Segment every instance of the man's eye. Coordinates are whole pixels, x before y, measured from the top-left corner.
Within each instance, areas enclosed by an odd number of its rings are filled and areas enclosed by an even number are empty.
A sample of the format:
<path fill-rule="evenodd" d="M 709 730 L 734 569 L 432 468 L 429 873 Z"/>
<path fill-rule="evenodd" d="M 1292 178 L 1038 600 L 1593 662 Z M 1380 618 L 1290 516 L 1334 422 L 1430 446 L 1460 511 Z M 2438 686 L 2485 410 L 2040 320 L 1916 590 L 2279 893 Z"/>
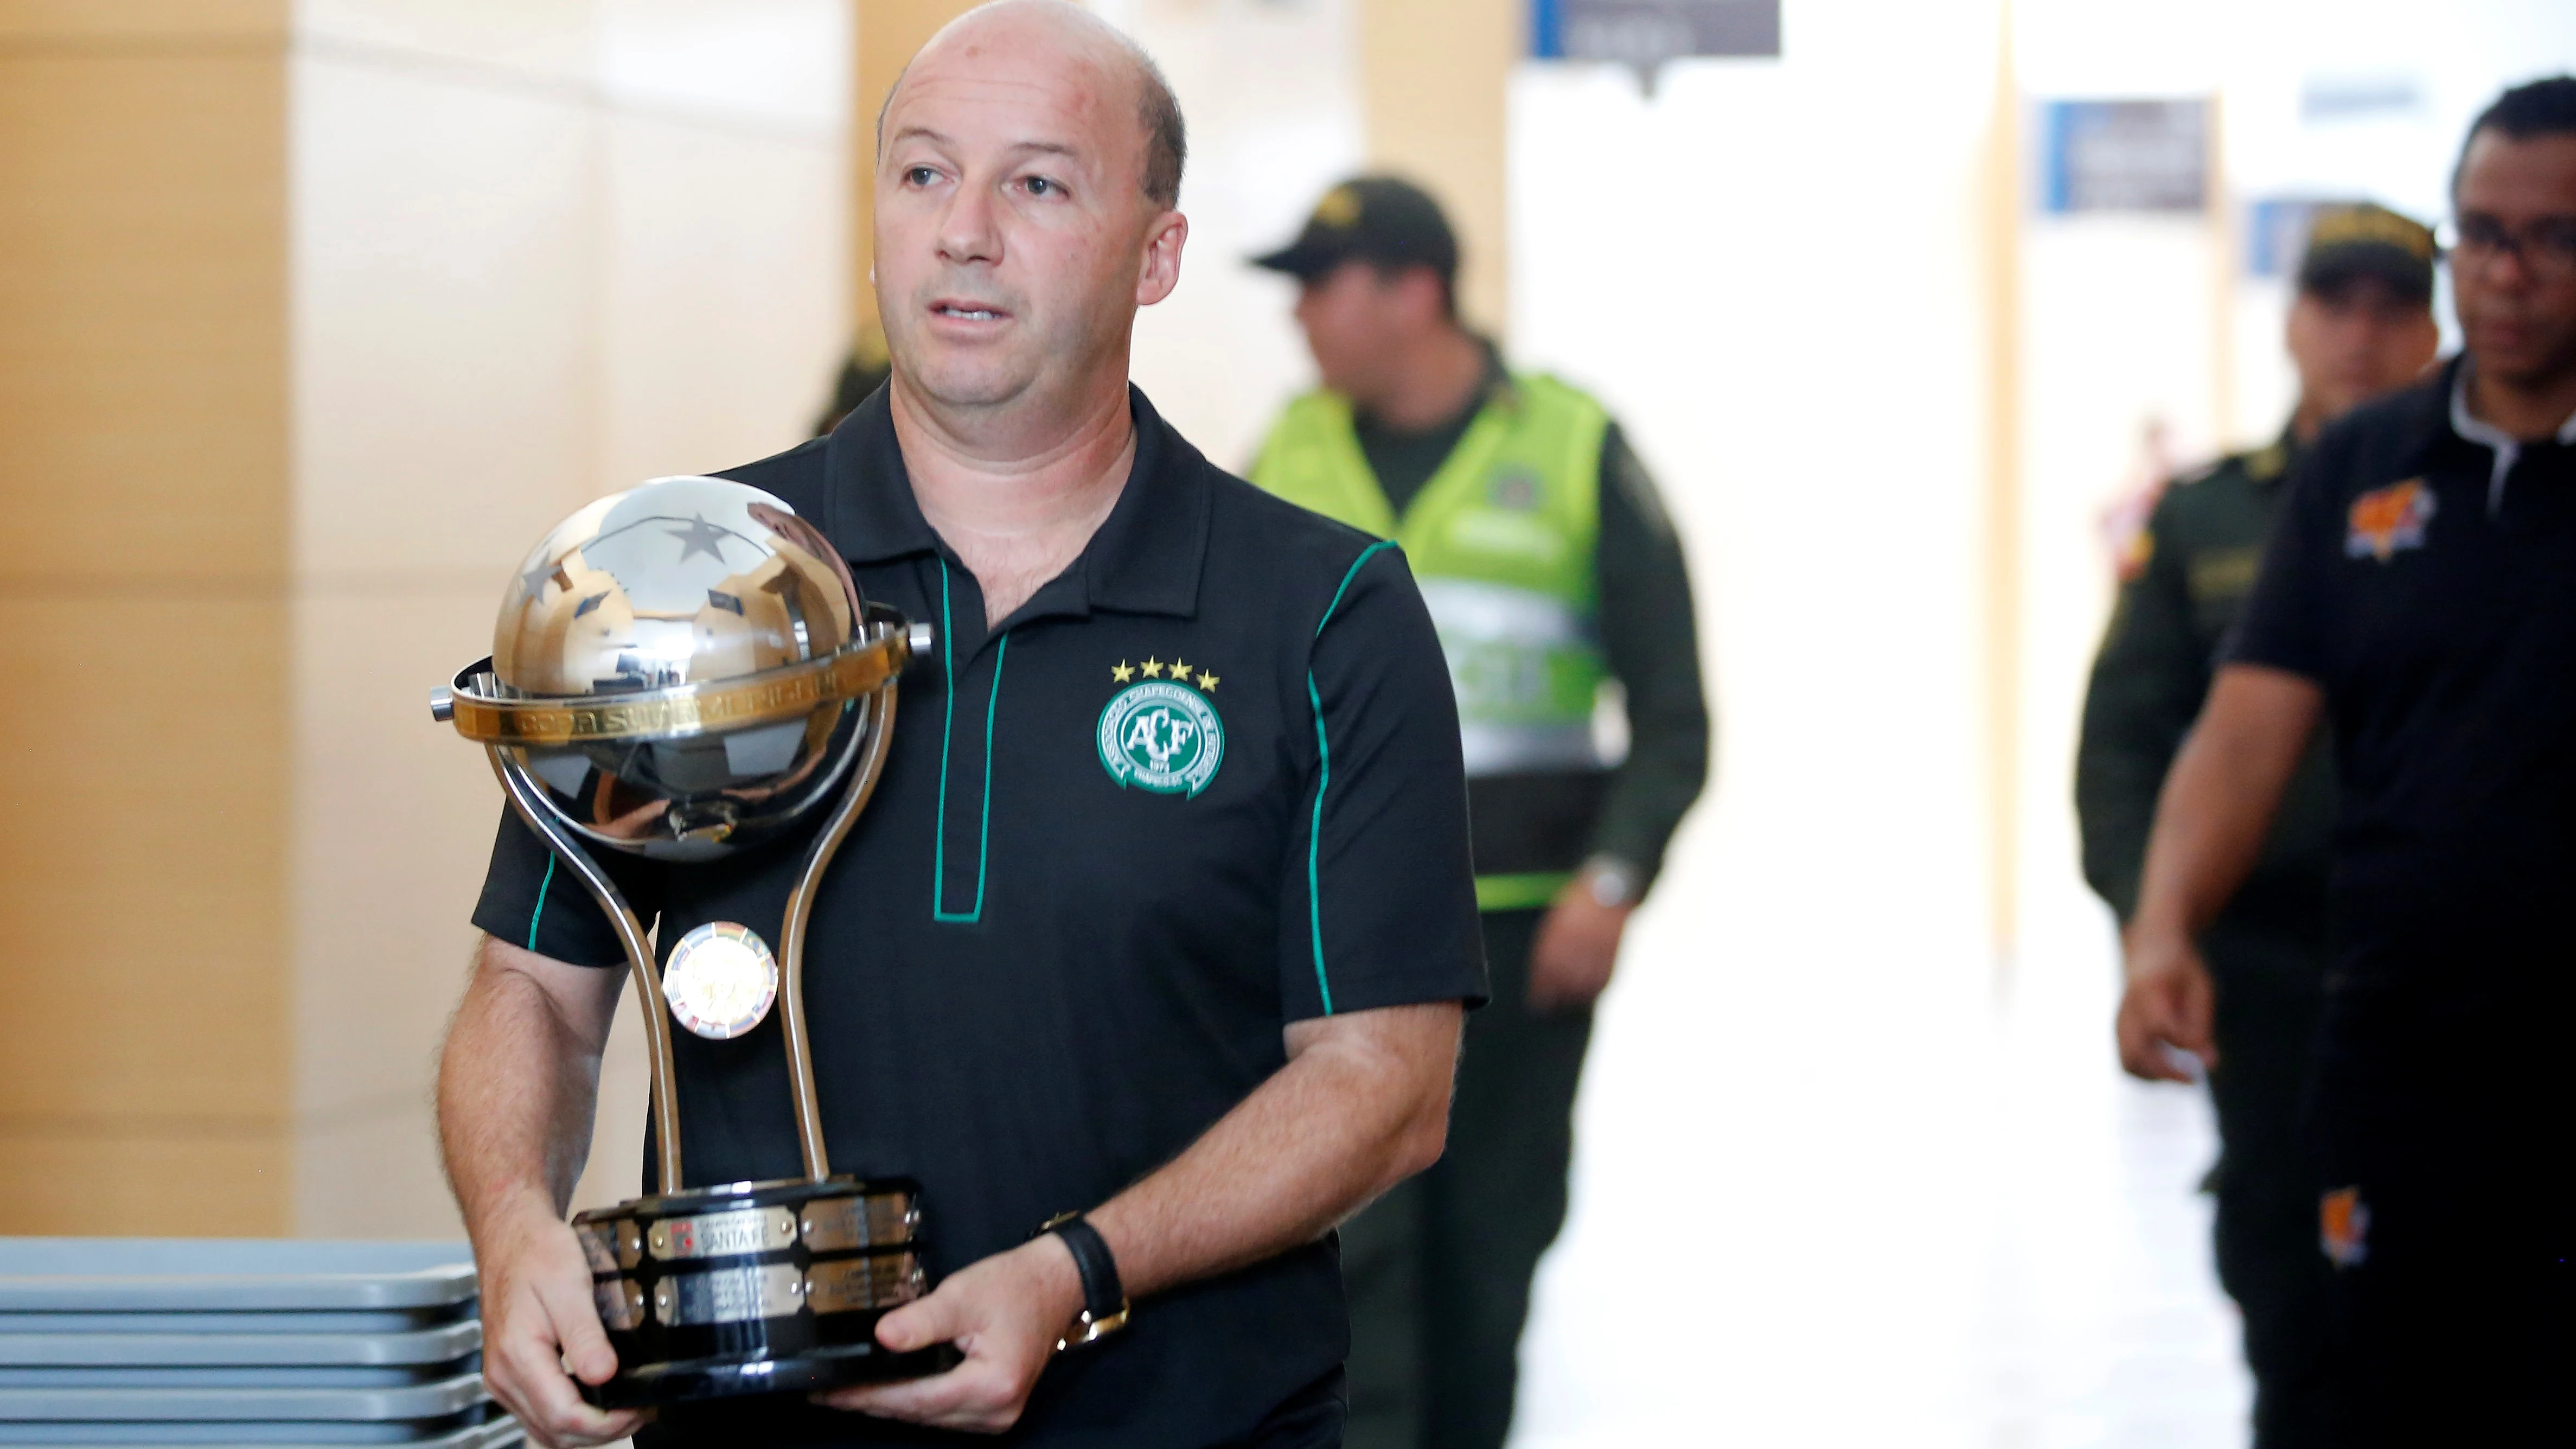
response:
<path fill-rule="evenodd" d="M 932 183 L 936 178 L 935 169 L 925 166 L 916 166 L 907 168 L 903 176 L 907 184 L 925 186 Z"/>
<path fill-rule="evenodd" d="M 1059 194 L 1062 188 L 1050 179 L 1045 177 L 1030 177 L 1025 184 L 1031 195 L 1041 197 Z"/>

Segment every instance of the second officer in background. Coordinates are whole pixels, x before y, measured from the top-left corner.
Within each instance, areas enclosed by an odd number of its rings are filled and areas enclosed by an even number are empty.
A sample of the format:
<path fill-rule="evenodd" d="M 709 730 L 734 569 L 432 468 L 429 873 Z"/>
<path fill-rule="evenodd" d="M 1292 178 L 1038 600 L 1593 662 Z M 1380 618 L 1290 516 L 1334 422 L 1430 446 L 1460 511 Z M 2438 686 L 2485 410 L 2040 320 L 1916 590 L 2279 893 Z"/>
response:
<path fill-rule="evenodd" d="M 2086 698 L 2076 784 L 2086 878 L 2126 923 L 2135 911 L 2146 843 L 2163 781 L 2210 688 L 2219 644 L 2241 612 L 2301 450 L 2328 421 L 2413 379 L 2433 360 L 2439 336 L 2431 311 L 2435 239 L 2420 224 L 2373 205 L 2325 208 L 2312 224 L 2286 334 L 2302 390 L 2284 435 L 2264 448 L 2231 456 L 2167 489 L 2139 543 Z M 2328 865 L 2335 806 L 2330 750 L 2322 737 L 2301 763 L 2258 868 L 2200 943 L 2215 976 L 2218 1065 L 2209 1077 L 2223 1147 L 2216 1173 L 2216 1258 L 2223 1285 L 2242 1310 L 2247 1360 L 2256 1381 L 2255 1446 L 2270 1449 L 2317 1444 L 2331 1269 L 2318 1244 L 2314 1168 L 2298 1126 L 2324 994 Z"/>
<path fill-rule="evenodd" d="M 1496 348 L 1462 323 L 1455 306 L 1457 239 L 1433 198 L 1400 179 L 1365 176 L 1328 192 L 1295 242 L 1258 262 L 1301 283 L 1297 312 L 1324 386 L 1292 403 L 1267 440 L 1251 477 L 1265 489 L 1401 545 L 1433 615 L 1459 704 L 1492 1003 L 1469 1019 L 1445 1156 L 1344 1227 L 1343 1260 L 1353 1326 L 1346 1442 L 1354 1449 L 1500 1449 L 1509 1428 L 1531 1276 L 1565 1216 L 1573 1102 L 1597 996 L 1609 982 L 1625 921 L 1658 872 L 1670 834 L 1703 785 L 1710 746 L 1684 553 L 1650 479 L 1599 402 L 1554 377 L 1508 372 Z M 1612 684 L 1623 690 L 1629 746 L 1615 764 L 1595 746 L 1595 701 Z"/>

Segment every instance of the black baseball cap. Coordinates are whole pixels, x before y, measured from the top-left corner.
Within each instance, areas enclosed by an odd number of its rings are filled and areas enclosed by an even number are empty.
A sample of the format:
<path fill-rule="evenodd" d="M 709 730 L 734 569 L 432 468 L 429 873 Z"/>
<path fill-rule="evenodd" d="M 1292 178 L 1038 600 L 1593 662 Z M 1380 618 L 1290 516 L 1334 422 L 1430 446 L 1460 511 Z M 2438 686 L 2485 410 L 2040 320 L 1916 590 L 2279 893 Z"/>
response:
<path fill-rule="evenodd" d="M 1362 260 L 1386 267 L 1431 266 L 1445 282 L 1454 283 L 1460 257 L 1455 234 L 1437 202 L 1417 185 L 1389 175 L 1355 177 L 1330 189 L 1318 203 L 1297 238 L 1288 247 L 1251 259 L 1254 265 L 1311 281 L 1346 261 Z"/>
<path fill-rule="evenodd" d="M 2437 246 L 2432 230 L 2405 216 L 2371 203 L 2321 207 L 2312 218 L 2305 251 L 2297 275 L 2301 291 L 2328 294 L 2361 277 L 2376 277 L 2409 301 L 2428 303 L 2432 297 Z"/>

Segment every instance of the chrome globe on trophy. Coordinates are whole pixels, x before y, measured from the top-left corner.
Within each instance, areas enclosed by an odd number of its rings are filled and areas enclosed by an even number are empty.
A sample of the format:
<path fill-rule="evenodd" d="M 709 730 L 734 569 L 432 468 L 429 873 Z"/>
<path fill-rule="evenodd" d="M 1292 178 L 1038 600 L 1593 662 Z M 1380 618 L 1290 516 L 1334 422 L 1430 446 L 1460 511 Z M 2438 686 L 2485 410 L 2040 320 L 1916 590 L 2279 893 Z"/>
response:
<path fill-rule="evenodd" d="M 432 694 L 432 716 L 485 747 L 514 809 L 596 899 L 620 937 L 639 1001 L 650 1062 L 656 1193 L 573 1218 L 592 1270 L 595 1300 L 620 1364 L 613 1379 L 584 1393 L 604 1408 L 829 1386 L 939 1371 L 957 1360 L 949 1346 L 895 1355 L 874 1342 L 877 1319 L 926 1292 L 917 1185 L 902 1179 L 861 1180 L 831 1172 L 820 1119 L 801 990 L 809 920 L 818 884 L 879 779 L 891 740 L 899 673 L 928 644 L 927 629 L 862 598 L 838 550 L 780 500 L 744 484 L 706 477 L 661 478 L 590 504 L 556 527 L 525 560 L 502 605 L 492 653 Z M 669 1021 L 714 1039 L 748 1032 L 778 1005 L 803 1175 L 686 1189 Z M 753 928 L 712 921 L 682 936 L 660 969 L 636 913 L 589 851 L 595 847 L 686 865 L 769 843 L 818 817 L 772 950 Z"/>

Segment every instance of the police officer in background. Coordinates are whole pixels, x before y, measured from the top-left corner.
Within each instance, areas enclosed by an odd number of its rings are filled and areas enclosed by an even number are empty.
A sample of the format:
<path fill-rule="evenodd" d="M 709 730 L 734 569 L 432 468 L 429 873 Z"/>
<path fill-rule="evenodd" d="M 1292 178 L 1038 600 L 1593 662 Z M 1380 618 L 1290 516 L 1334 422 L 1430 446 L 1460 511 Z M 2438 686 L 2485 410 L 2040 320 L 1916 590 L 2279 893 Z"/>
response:
<path fill-rule="evenodd" d="M 2286 334 L 2300 384 L 2298 407 L 2278 441 L 2228 458 L 2167 488 L 2143 536 L 2090 681 L 2077 764 L 2076 791 L 2087 880 L 2125 923 L 2134 915 L 2147 838 L 2162 782 L 2210 687 L 2219 644 L 2240 613 L 2299 455 L 2329 420 L 2413 380 L 2435 357 L 2439 332 L 2431 312 L 2435 239 L 2421 224 L 2373 205 L 2326 208 L 2313 219 Z M 2255 1446 L 2270 1449 L 2319 1443 L 2319 1391 L 2330 1267 L 2317 1248 L 2313 1166 L 2298 1144 L 2299 1113 L 2324 993 L 2328 859 L 2334 820 L 2333 764 L 2323 734 L 2300 763 L 2257 867 L 2200 939 L 2215 980 L 2218 1065 L 2209 1075 L 2224 1154 L 2214 1174 L 2219 1278 L 2243 1312 L 2246 1356 L 2256 1381 Z"/>
<path fill-rule="evenodd" d="M 1293 244 L 1256 262 L 1299 280 L 1297 311 L 1324 386 L 1292 402 L 1264 445 L 1251 478 L 1270 491 L 1402 546 L 1432 610 L 1460 708 L 1492 1004 L 1470 1018 L 1445 1156 L 1343 1228 L 1343 1261 L 1353 1320 L 1348 1443 L 1355 1449 L 1497 1449 L 1507 1436 L 1532 1273 L 1565 1216 L 1573 1102 L 1595 1000 L 1610 980 L 1625 921 L 1656 876 L 1669 838 L 1706 778 L 1709 732 L 1684 554 L 1652 482 L 1599 402 L 1552 376 L 1508 372 L 1495 346 L 1465 327 L 1455 310 L 1456 238 L 1436 202 L 1413 184 L 1365 176 L 1329 191 Z M 1595 703 L 1606 685 L 1624 692 L 1628 749 L 1615 764 L 1595 748 Z"/>

